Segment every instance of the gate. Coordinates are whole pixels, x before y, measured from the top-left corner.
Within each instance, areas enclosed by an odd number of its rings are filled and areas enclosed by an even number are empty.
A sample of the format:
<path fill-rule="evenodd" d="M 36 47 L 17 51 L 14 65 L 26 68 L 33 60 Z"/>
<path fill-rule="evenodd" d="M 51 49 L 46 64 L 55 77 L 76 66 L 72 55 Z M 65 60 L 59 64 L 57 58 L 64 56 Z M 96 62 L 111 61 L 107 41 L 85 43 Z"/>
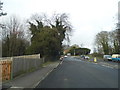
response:
<path fill-rule="evenodd" d="M 6 80 L 10 80 L 11 78 L 11 69 L 12 61 L 8 60 L 1 60 L 0 63 L 0 70 L 1 68 L 0 75 L 1 73 L 0 78 L 1 76 L 0 80 L 5 81 Z"/>

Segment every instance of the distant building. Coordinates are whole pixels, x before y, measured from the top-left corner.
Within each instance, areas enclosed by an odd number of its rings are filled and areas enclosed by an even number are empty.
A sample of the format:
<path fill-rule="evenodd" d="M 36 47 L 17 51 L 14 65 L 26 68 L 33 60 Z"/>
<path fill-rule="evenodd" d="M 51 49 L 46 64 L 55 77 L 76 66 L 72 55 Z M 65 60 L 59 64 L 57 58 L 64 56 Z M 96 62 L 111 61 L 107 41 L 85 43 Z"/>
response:
<path fill-rule="evenodd" d="M 69 51 L 69 49 L 66 49 L 62 52 L 65 54 L 67 54 Z"/>

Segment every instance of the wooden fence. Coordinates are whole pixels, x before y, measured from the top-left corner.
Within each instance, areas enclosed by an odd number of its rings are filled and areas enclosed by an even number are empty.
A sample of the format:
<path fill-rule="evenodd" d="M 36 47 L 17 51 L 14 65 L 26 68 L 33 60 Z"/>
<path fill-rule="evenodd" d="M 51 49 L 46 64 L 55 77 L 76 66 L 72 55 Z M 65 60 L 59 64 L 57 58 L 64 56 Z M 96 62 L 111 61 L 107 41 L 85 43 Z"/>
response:
<path fill-rule="evenodd" d="M 5 81 L 6 80 L 10 80 L 11 78 L 11 67 L 12 61 L 10 60 L 1 60 L 0 63 L 0 70 L 1 68 L 0 76 L 0 80 Z"/>
<path fill-rule="evenodd" d="M 3 81 L 10 80 L 24 73 L 26 73 L 34 69 L 36 69 L 40 67 L 40 66 L 43 62 L 44 61 L 40 58 L 40 54 L 36 54 L 34 55 L 30 55 L 22 56 L 10 57 L 2 58 L 0 61 L 0 81 Z"/>

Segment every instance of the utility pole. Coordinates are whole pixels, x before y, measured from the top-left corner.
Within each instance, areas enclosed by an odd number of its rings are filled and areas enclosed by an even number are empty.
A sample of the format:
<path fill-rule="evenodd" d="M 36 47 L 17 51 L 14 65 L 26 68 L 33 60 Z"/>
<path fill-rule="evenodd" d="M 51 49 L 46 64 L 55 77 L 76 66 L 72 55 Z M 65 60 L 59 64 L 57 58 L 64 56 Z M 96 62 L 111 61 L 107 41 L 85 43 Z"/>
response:
<path fill-rule="evenodd" d="M 119 51 L 118 49 L 120 55 L 120 0 L 118 3 L 118 22 L 117 31 L 118 29 L 117 35 L 119 43 L 119 49 L 118 47 Z"/>
<path fill-rule="evenodd" d="M 2 7 L 3 3 L 3 2 L 0 1 L 0 17 L 3 16 L 7 15 L 7 13 L 4 13 L 2 10 L 3 5 Z M 2 58 L 2 37 L 0 37 L 0 58 Z M 0 24 L 0 36 L 2 36 L 2 30 L 5 26 L 2 24 Z"/>
<path fill-rule="evenodd" d="M 5 14 L 2 10 L 3 6 L 2 7 L 3 4 L 4 3 L 0 1 L 0 17 L 8 14 L 6 12 Z"/>

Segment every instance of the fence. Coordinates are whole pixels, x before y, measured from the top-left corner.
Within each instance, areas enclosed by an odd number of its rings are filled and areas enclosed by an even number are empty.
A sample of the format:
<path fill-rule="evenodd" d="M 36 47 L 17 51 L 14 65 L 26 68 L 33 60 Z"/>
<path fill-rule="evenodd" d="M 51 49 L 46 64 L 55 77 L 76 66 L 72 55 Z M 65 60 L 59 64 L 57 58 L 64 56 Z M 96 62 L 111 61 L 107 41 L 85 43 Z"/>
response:
<path fill-rule="evenodd" d="M 24 73 L 31 71 L 31 70 L 39 68 L 40 66 L 43 62 L 44 61 L 40 58 L 40 54 L 35 54 L 37 55 L 33 55 L 21 56 L 14 57 L 4 58 L 1 60 L 0 61 L 0 67 L 2 67 L 1 74 L 2 72 L 1 76 L 2 74 L 2 80 L 9 80 Z"/>
<path fill-rule="evenodd" d="M 39 58 L 41 57 L 36 57 L 32 55 L 31 56 L 27 56 L 15 57 L 11 58 L 13 59 L 13 64 L 12 62 L 13 65 L 12 66 L 13 70 L 12 68 L 12 75 L 13 73 L 12 77 L 13 75 L 13 79 L 14 77 L 19 75 L 20 74 L 25 73 L 33 69 L 37 69 L 42 63 L 42 59 Z M 36 56 L 38 56 L 37 54 Z"/>

